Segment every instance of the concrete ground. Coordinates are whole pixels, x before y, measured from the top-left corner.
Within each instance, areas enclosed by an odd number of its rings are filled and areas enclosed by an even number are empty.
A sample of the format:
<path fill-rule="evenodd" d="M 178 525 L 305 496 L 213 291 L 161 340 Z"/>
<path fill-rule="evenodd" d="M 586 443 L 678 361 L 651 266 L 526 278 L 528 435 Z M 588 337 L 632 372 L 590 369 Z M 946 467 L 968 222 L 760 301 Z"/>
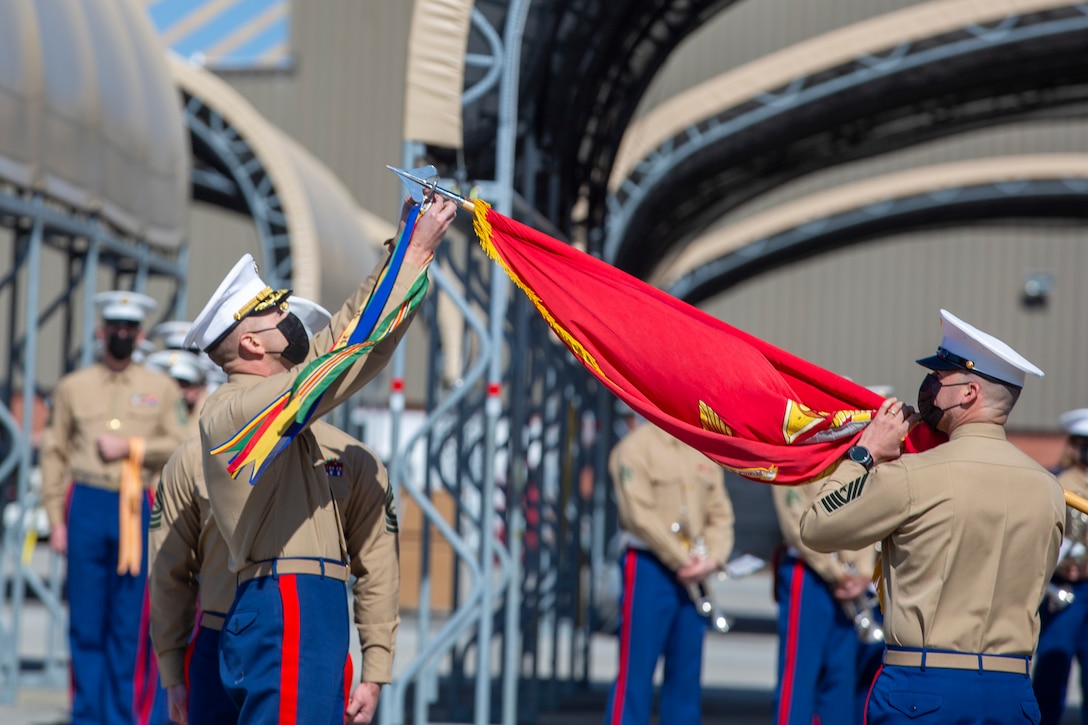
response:
<path fill-rule="evenodd" d="M 730 633 L 708 635 L 704 651 L 703 702 L 704 724 L 762 725 L 771 721 L 775 672 L 777 639 L 774 633 L 775 606 L 771 599 L 770 575 L 763 572 L 741 580 L 714 583 L 719 601 L 729 614 L 737 618 L 738 628 Z M 602 722 L 609 686 L 617 671 L 617 648 L 615 636 L 601 634 L 593 636 L 589 644 L 590 686 L 555 695 L 545 685 L 523 697 L 523 713 L 533 710 L 528 696 L 549 708 L 539 707 L 537 722 L 541 725 L 579 725 Z M 16 704 L 0 704 L 0 722 L 4 725 L 60 725 L 68 722 L 68 694 L 60 671 L 55 685 L 43 686 L 41 671 L 28 671 L 27 684 L 19 689 Z M 30 599 L 24 612 L 20 650 L 25 663 L 42 663 L 49 629 L 45 608 L 39 603 Z M 420 646 L 418 620 L 413 614 L 405 614 L 400 628 L 395 673 L 403 671 Z M 1070 705 L 1062 725 L 1079 724 L 1081 696 L 1074 679 L 1070 687 Z M 552 642 L 549 626 L 542 626 L 540 642 Z M 537 661 L 548 664 L 551 654 L 545 645 Z M 568 661 L 566 650 L 559 651 L 557 659 L 560 663 Z M 406 707 L 411 722 L 411 698 Z M 549 672 L 541 670 L 545 680 Z"/>

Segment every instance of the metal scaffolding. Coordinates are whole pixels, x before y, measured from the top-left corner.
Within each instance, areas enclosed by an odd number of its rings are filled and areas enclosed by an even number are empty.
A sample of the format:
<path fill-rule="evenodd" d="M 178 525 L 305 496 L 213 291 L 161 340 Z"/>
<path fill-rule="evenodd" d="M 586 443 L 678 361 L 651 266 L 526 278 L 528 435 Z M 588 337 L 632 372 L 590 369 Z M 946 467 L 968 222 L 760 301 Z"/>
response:
<path fill-rule="evenodd" d="M 0 481 L 13 483 L 0 552 L 0 587 L 5 605 L 0 612 L 0 702 L 13 702 L 20 685 L 64 686 L 69 676 L 61 655 L 66 632 L 60 558 L 50 553 L 49 574 L 44 579 L 30 563 L 37 534 L 36 512 L 40 494 L 31 487 L 33 412 L 32 401 L 41 396 L 37 383 L 43 361 L 40 356 L 39 329 L 52 320 L 61 319 L 64 332 L 60 354 L 61 373 L 89 364 L 93 360 L 95 323 L 93 299 L 101 269 L 111 273 L 114 287 L 143 291 L 150 277 L 164 277 L 176 282 L 174 301 L 167 311 L 175 310 L 184 295 L 185 250 L 172 253 L 150 246 L 146 241 L 119 236 L 95 217 L 76 214 L 45 201 L 40 195 L 0 190 L 0 223 L 13 236 L 11 268 L 0 280 L 0 299 L 6 298 L 9 324 L 10 363 L 3 400 L 13 400 L 11 387 L 18 381 L 23 404 L 21 419 L 16 419 L 9 408 L 0 402 L 0 438 L 6 445 L 0 452 Z M 30 668 L 22 659 L 21 637 L 26 596 L 39 598 L 48 612 L 47 648 L 43 661 Z M 43 252 L 49 247 L 63 256 L 68 275 L 58 296 L 42 300 Z M 71 332 L 80 309 L 82 334 L 76 338 Z"/>

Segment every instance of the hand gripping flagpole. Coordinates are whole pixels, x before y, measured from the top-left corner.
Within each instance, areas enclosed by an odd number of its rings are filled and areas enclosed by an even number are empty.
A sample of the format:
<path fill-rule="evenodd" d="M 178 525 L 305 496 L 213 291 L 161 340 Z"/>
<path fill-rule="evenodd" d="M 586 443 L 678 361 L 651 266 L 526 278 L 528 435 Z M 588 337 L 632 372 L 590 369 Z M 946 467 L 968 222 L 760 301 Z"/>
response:
<path fill-rule="evenodd" d="M 409 171 L 397 168 L 388 164 L 386 168 L 390 170 L 409 183 L 417 184 L 433 194 L 439 194 L 457 203 L 463 210 L 471 212 L 475 211 L 475 204 L 473 201 L 442 187 L 437 186 L 437 177 L 426 179 L 415 175 Z"/>

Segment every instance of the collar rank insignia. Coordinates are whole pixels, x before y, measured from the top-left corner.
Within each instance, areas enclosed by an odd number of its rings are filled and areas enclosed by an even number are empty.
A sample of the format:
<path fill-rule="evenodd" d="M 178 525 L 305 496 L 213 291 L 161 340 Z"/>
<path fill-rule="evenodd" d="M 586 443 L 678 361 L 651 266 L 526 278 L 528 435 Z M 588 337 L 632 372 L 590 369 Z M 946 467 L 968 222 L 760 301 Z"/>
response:
<path fill-rule="evenodd" d="M 340 477 L 343 475 L 344 465 L 340 459 L 332 458 L 327 458 L 324 465 L 327 475 L 335 477 Z"/>

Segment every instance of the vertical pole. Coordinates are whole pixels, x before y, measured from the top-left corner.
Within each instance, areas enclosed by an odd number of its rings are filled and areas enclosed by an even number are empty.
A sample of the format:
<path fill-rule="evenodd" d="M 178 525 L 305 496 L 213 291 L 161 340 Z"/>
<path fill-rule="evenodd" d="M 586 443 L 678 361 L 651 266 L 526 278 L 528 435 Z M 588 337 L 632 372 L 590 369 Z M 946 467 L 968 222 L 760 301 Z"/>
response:
<path fill-rule="evenodd" d="M 89 245 L 83 271 L 83 316 L 82 343 L 80 363 L 80 368 L 89 367 L 94 361 L 94 340 L 95 318 L 94 296 L 97 282 L 96 278 L 100 249 L 99 234 L 97 228 L 89 237 Z"/>
<path fill-rule="evenodd" d="M 177 279 L 177 285 L 174 303 L 174 307 L 170 314 L 173 319 L 185 319 L 188 299 L 188 288 L 189 250 L 188 243 L 182 245 L 178 253 L 177 262 L 179 270 L 181 273 Z"/>
<path fill-rule="evenodd" d="M 29 242 L 27 257 L 27 287 L 24 336 L 22 393 L 23 397 L 22 432 L 15 443 L 21 448 L 17 484 L 17 499 L 20 509 L 20 515 L 15 523 L 16 535 L 8 539 L 18 544 L 13 552 L 14 574 L 12 585 L 12 646 L 14 661 L 11 683 L 17 691 L 19 679 L 18 658 L 22 610 L 25 599 L 25 575 L 23 553 L 26 529 L 32 518 L 26 515 L 22 508 L 28 502 L 31 453 L 31 434 L 33 423 L 36 368 L 41 265 L 41 250 L 43 234 L 43 221 L 40 216 L 35 219 Z"/>
<path fill-rule="evenodd" d="M 490 321 L 491 325 L 492 352 L 486 406 L 486 435 L 481 515 L 481 556 L 483 573 L 483 592 L 478 647 L 478 668 L 476 714 L 477 725 L 490 723 L 490 646 L 492 623 L 492 582 L 496 433 L 501 407 L 503 343 L 509 281 L 498 265 L 492 264 Z M 512 0 L 504 31 L 504 60 L 499 97 L 499 119 L 496 149 L 496 185 L 500 192 L 496 207 L 500 213 L 510 215 L 512 208 L 515 160 L 518 124 L 518 87 L 523 33 L 531 0 Z M 510 556 L 504 661 L 508 664 L 516 657 L 517 628 L 518 588 L 521 578 L 520 531 L 512 530 L 507 533 Z M 517 667 L 506 667 L 504 672 L 502 717 L 504 723 L 515 723 Z M 518 521 L 516 513 L 510 521 Z"/>

